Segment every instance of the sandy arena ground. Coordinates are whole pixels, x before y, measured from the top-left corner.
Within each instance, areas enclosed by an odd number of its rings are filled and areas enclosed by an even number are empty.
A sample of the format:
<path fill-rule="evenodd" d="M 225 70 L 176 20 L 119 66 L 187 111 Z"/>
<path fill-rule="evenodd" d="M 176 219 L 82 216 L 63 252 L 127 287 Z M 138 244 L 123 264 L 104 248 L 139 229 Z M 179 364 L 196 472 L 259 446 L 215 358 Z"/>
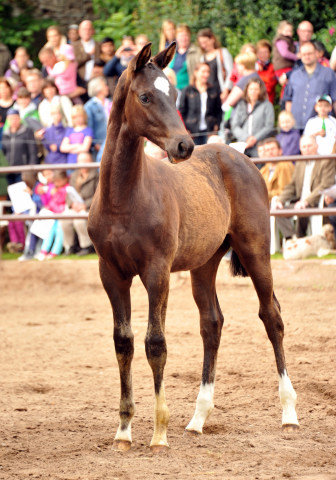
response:
<path fill-rule="evenodd" d="M 184 430 L 193 413 L 201 375 L 202 350 L 197 310 L 192 297 L 189 277 L 172 275 L 167 321 L 168 360 L 165 372 L 166 393 L 171 415 L 168 434 L 170 450 L 154 456 L 149 449 L 153 422 L 153 390 L 151 372 L 145 357 L 144 339 L 147 322 L 147 296 L 138 279 L 132 287 L 133 326 L 136 347 L 133 368 L 134 391 L 137 410 L 133 423 L 133 445 L 129 452 L 123 453 L 113 450 L 113 439 L 118 425 L 119 377 L 113 346 L 111 309 L 101 285 L 96 260 L 73 261 L 62 260 L 51 262 L 34 262 L 22 264 L 11 261 L 0 262 L 1 319 L 0 324 L 1 339 L 0 456 L 0 479 L 104 480 L 203 479 L 255 479 L 336 480 L 336 330 L 335 325 L 336 261 L 313 260 L 292 262 L 273 261 L 275 290 L 282 307 L 285 330 L 285 348 L 289 374 L 298 395 L 297 411 L 301 427 L 298 433 L 283 433 L 281 429 L 281 410 L 278 395 L 278 381 L 273 353 L 262 323 L 257 317 L 258 301 L 250 279 L 231 278 L 225 261 L 221 266 L 218 281 L 218 294 L 225 320 L 218 362 L 214 410 L 201 436 L 185 435 Z"/>

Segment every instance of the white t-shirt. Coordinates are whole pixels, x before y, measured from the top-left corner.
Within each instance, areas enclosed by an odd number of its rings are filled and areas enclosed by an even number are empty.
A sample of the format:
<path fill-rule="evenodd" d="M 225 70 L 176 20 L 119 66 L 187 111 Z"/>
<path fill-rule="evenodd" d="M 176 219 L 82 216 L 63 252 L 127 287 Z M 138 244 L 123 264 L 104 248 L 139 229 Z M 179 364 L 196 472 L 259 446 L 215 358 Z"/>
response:
<path fill-rule="evenodd" d="M 332 150 L 335 142 L 336 136 L 336 120 L 333 116 L 328 116 L 325 120 L 326 134 L 325 138 L 319 135 L 315 137 L 318 147 L 318 154 L 322 155 L 324 154 L 328 155 L 332 153 Z M 303 134 L 306 135 L 312 135 L 322 129 L 322 123 L 323 121 L 320 117 L 316 116 L 307 121 Z"/>
<path fill-rule="evenodd" d="M 205 130 L 207 129 L 207 125 L 205 119 L 206 110 L 207 106 L 207 101 L 208 95 L 206 91 L 200 94 L 201 106 L 201 111 L 200 122 L 199 127 L 201 131 Z"/>
<path fill-rule="evenodd" d="M 85 65 L 85 73 L 84 78 L 87 82 L 91 79 L 91 75 L 94 65 L 94 59 L 92 54 L 92 59 L 86 62 Z M 82 39 L 82 44 L 86 53 L 87 53 L 93 50 L 95 46 L 95 41 L 92 39 L 86 42 L 85 43 Z"/>

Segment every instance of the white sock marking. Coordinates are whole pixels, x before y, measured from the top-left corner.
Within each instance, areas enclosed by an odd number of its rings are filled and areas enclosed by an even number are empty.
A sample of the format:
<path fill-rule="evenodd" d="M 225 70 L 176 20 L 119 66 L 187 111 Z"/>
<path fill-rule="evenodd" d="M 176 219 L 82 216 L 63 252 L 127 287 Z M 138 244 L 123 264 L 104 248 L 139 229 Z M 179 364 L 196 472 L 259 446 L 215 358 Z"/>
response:
<path fill-rule="evenodd" d="M 155 88 L 162 92 L 166 95 L 169 96 L 170 83 L 169 82 L 165 77 L 160 76 L 158 77 L 157 77 L 154 83 Z"/>
<path fill-rule="evenodd" d="M 299 425 L 295 408 L 297 396 L 295 391 L 287 374 L 286 369 L 283 375 L 279 375 L 279 391 L 280 401 L 283 409 L 282 418 L 282 425 L 286 425 L 290 424 L 295 425 Z"/>
<path fill-rule="evenodd" d="M 190 422 L 186 428 L 186 430 L 194 431 L 202 434 L 203 425 L 210 414 L 214 407 L 213 399 L 214 395 L 214 383 L 210 384 L 201 384 L 199 393 L 197 399 L 196 403 L 196 407 L 194 415 Z"/>
<path fill-rule="evenodd" d="M 115 438 L 115 440 L 126 441 L 130 441 L 128 442 L 132 443 L 131 428 L 131 421 L 126 429 L 122 430 L 119 425 Z"/>

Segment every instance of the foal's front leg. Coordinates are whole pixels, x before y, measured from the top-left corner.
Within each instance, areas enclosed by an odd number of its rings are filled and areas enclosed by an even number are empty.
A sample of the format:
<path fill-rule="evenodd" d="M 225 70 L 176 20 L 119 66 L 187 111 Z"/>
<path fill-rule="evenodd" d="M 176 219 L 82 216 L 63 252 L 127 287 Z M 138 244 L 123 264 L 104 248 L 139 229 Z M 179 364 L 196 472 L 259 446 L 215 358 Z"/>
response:
<path fill-rule="evenodd" d="M 222 328 L 224 320 L 217 298 L 215 286 L 215 281 L 219 262 L 223 254 L 218 252 L 207 264 L 200 268 L 191 272 L 192 287 L 193 295 L 199 310 L 200 316 L 200 324 L 201 334 L 203 341 L 204 354 L 202 380 L 196 403 L 196 407 L 194 415 L 186 428 L 187 431 L 201 434 L 206 420 L 212 411 L 214 406 L 213 402 L 217 354 L 220 342 Z"/>
<path fill-rule="evenodd" d="M 115 438 L 114 446 L 119 450 L 128 450 L 131 446 L 132 441 L 131 430 L 131 423 L 135 410 L 133 398 L 132 383 L 131 366 L 134 350 L 134 339 L 131 327 L 131 313 L 130 290 L 132 280 L 127 280 L 123 279 L 100 258 L 100 274 L 103 285 L 110 300 L 113 312 L 114 322 L 114 339 L 116 355 L 119 367 L 121 389 L 119 414 L 120 416 L 120 423 Z"/>
<path fill-rule="evenodd" d="M 167 355 L 167 349 L 165 337 L 165 320 L 169 289 L 169 278 L 170 274 L 168 268 L 163 271 L 153 270 L 140 277 L 141 278 L 147 290 L 149 301 L 149 310 L 148 327 L 145 339 L 145 345 L 147 358 L 153 373 L 155 395 L 154 418 L 154 431 L 150 446 L 153 451 L 159 451 L 168 447 L 167 436 L 167 429 L 169 418 L 169 412 L 166 401 L 163 376 Z"/>

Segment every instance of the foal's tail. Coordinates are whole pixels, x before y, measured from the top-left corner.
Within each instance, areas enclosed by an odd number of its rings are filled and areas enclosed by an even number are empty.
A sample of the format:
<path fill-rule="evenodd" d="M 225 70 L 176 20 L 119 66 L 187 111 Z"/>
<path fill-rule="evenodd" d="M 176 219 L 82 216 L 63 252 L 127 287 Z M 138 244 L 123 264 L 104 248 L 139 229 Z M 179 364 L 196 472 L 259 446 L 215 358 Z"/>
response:
<path fill-rule="evenodd" d="M 241 263 L 239 258 L 237 254 L 233 249 L 231 253 L 230 267 L 230 271 L 233 276 L 237 276 L 248 277 L 249 275 L 244 267 Z"/>

